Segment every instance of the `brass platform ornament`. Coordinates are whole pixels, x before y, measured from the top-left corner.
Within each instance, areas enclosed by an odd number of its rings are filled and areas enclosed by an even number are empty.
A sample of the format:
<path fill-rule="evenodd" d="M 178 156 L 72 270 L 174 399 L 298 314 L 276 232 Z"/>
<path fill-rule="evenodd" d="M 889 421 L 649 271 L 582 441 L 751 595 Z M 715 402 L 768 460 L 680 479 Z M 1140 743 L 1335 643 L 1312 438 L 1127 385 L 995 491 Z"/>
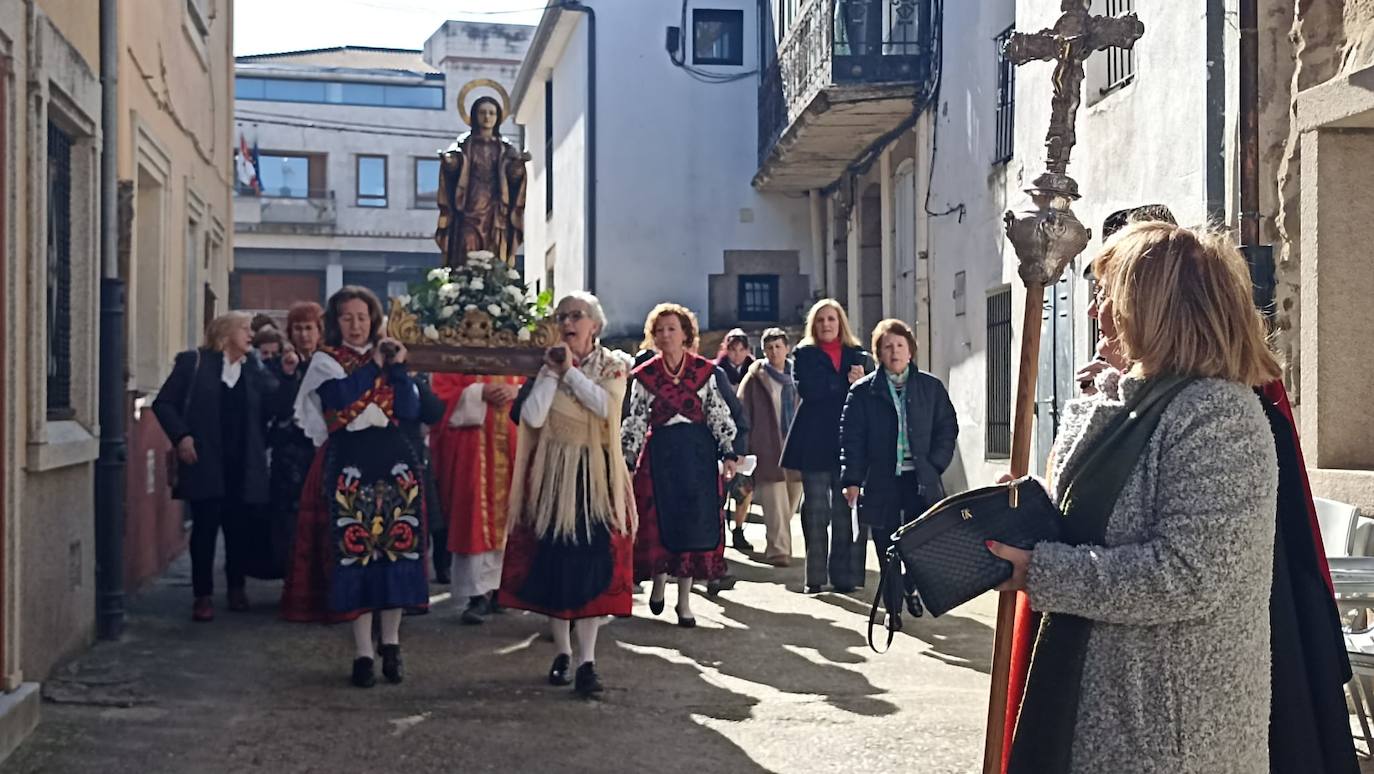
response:
<path fill-rule="evenodd" d="M 551 317 L 551 292 L 535 295 L 525 284 L 520 273 L 487 251 L 470 252 L 464 265 L 432 269 L 424 282 L 415 284 L 408 295 L 390 299 L 388 334 L 407 345 L 411 368 L 421 371 L 529 375 L 539 372 L 544 350 L 558 342 L 557 330 Z"/>

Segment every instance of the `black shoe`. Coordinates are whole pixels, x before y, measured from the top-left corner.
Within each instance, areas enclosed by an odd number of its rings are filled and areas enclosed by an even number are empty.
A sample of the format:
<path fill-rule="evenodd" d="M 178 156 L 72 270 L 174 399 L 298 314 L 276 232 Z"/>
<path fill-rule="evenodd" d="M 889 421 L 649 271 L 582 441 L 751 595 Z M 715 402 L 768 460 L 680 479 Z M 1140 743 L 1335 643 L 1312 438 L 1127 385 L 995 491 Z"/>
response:
<path fill-rule="evenodd" d="M 918 594 L 912 591 L 906 598 L 906 607 L 911 616 L 920 618 L 923 614 L 923 605 Z"/>
<path fill-rule="evenodd" d="M 501 614 L 505 613 L 505 609 L 498 601 L 497 592 L 492 592 L 487 598 L 487 609 L 486 611 L 488 615 Z"/>
<path fill-rule="evenodd" d="M 804 593 L 809 595 L 813 595 L 821 593 L 823 591 L 823 587 L 819 585 L 806 585 L 804 588 Z"/>
<path fill-rule="evenodd" d="M 436 568 L 434 575 L 434 583 L 441 585 L 451 585 L 451 576 L 449 571 Z"/>
<path fill-rule="evenodd" d="M 587 662 L 578 667 L 576 672 L 574 689 L 577 694 L 585 698 L 592 698 L 602 693 L 604 688 L 594 668 L 593 662 Z"/>
<path fill-rule="evenodd" d="M 693 617 L 684 617 L 680 614 L 678 614 L 678 626 L 684 628 L 695 628 L 696 624 L 696 619 Z"/>
<path fill-rule="evenodd" d="M 354 660 L 353 665 L 351 682 L 355 686 L 361 688 L 369 688 L 375 685 L 376 680 L 373 669 L 374 663 L 373 658 L 361 657 Z"/>
<path fill-rule="evenodd" d="M 665 608 L 665 599 L 658 599 L 656 600 L 651 598 L 649 601 L 649 607 L 652 614 L 656 616 L 662 614 Z"/>
<path fill-rule="evenodd" d="M 735 527 L 732 531 L 732 545 L 734 549 L 748 553 L 753 553 L 754 550 L 752 546 L 747 540 L 742 527 Z"/>
<path fill-rule="evenodd" d="M 467 625 L 478 625 L 485 622 L 485 615 L 488 610 L 487 600 L 485 596 L 477 596 L 470 598 L 469 603 L 463 611 L 460 617 L 460 622 Z"/>
<path fill-rule="evenodd" d="M 550 685 L 557 686 L 568 686 L 572 681 L 568 675 L 571 658 L 569 654 L 560 653 L 554 659 L 548 674 L 548 681 Z"/>
<path fill-rule="evenodd" d="M 382 644 L 379 648 L 379 654 L 382 660 L 382 673 L 388 681 L 394 684 L 398 684 L 402 682 L 404 676 L 399 644 Z"/>
<path fill-rule="evenodd" d="M 709 598 L 713 598 L 717 597 L 722 589 L 722 584 L 720 580 L 709 580 L 706 585 L 706 596 Z"/>

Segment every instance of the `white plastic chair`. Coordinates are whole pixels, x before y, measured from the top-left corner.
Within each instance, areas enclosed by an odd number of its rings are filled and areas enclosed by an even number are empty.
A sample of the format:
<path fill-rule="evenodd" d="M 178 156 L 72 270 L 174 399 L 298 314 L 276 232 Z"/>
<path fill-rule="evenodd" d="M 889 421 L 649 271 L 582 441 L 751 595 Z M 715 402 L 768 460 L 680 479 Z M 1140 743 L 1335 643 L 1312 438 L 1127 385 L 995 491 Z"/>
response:
<path fill-rule="evenodd" d="M 1314 502 L 1325 554 L 1329 557 L 1347 557 L 1352 555 L 1354 539 L 1360 516 L 1358 507 L 1350 504 L 1324 498 L 1316 497 Z"/>

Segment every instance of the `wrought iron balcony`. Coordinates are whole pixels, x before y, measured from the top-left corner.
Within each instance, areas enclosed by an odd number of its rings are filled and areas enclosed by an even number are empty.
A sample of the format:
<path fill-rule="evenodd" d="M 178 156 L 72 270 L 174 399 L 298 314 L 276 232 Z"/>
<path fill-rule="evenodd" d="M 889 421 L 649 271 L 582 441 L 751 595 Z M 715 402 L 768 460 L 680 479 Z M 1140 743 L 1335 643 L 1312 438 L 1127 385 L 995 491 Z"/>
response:
<path fill-rule="evenodd" d="M 931 0 L 805 0 L 779 43 L 775 59 L 768 66 L 761 81 L 759 99 L 759 170 L 753 182 L 760 189 L 792 191 L 820 187 L 831 183 L 866 146 L 912 113 L 914 96 L 929 75 L 931 52 Z"/>

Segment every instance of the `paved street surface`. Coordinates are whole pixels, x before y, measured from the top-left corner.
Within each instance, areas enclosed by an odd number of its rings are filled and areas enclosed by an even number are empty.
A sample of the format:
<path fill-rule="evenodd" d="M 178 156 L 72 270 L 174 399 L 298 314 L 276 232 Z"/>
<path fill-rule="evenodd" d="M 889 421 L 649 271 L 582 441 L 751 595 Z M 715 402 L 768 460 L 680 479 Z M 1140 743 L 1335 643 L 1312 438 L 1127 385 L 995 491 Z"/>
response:
<path fill-rule="evenodd" d="M 910 622 L 887 655 L 869 652 L 862 632 L 868 605 L 864 593 L 801 595 L 801 561 L 783 571 L 756 564 L 728 550 L 739 584 L 715 601 L 694 595 L 695 631 L 675 627 L 671 586 L 664 616 L 651 617 L 644 596 L 636 596 L 635 616 L 602 629 L 598 668 L 608 689 L 602 701 L 586 702 L 543 682 L 553 652 L 540 617 L 510 611 L 478 627 L 460 626 L 452 600 L 438 601 L 428 616 L 407 618 L 401 632 L 408 679 L 362 691 L 346 683 L 353 651 L 348 627 L 289 624 L 276 620 L 277 583 L 249 584 L 254 611 L 235 615 L 220 608 L 212 625 L 190 622 L 189 563 L 183 558 L 162 581 L 131 602 L 128 634 L 121 643 L 101 644 L 47 682 L 40 729 L 4 766 L 5 772 L 269 772 L 456 771 L 547 772 L 970 772 L 980 760 L 995 601 L 990 594 L 941 618 Z M 762 526 L 750 524 L 749 539 L 762 544 Z M 868 591 L 876 586 L 874 559 L 869 556 Z"/>

